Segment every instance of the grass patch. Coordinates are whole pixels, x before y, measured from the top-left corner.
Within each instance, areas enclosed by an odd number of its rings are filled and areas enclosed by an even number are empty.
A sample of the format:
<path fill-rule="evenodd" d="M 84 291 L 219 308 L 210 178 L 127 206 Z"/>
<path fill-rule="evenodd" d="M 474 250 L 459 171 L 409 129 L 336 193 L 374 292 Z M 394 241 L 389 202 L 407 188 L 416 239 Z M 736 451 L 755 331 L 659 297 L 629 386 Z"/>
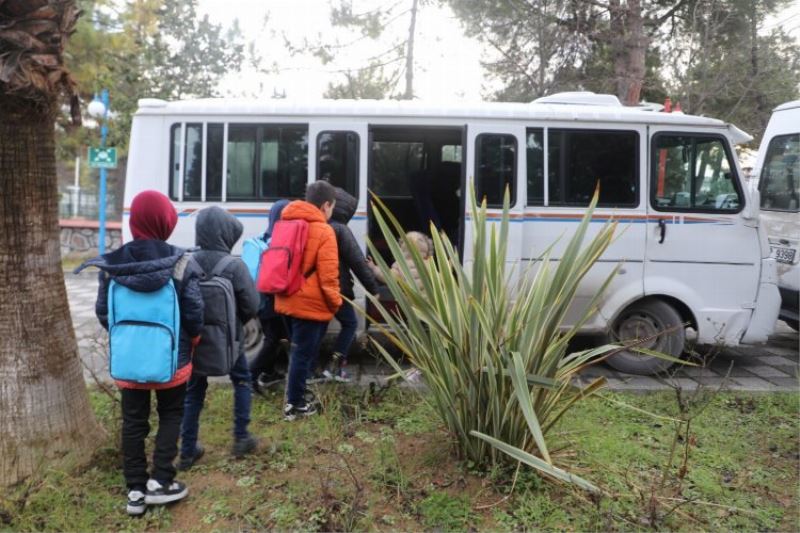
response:
<path fill-rule="evenodd" d="M 293 424 L 281 421 L 282 394 L 254 399 L 251 430 L 261 439 L 258 452 L 242 460 L 232 459 L 232 392 L 228 386 L 211 386 L 201 420 L 200 439 L 208 452 L 196 467 L 179 477 L 190 487 L 190 498 L 171 507 L 149 509 L 143 519 L 131 519 L 124 514 L 125 496 L 118 447 L 119 416 L 117 403 L 100 392 L 92 392 L 92 406 L 109 433 L 89 467 L 73 472 L 45 470 L 39 476 L 0 495 L 0 530 L 43 531 L 167 530 L 194 531 L 279 529 L 284 530 L 547 530 L 797 530 L 800 411 L 797 394 L 752 395 L 728 393 L 716 394 L 691 426 L 687 471 L 680 472 L 681 461 L 665 467 L 676 434 L 671 423 L 594 398 L 576 407 L 552 432 L 552 450 L 570 449 L 555 460 L 601 487 L 608 494 L 596 501 L 569 487 L 551 484 L 527 468 L 516 469 L 514 465 L 478 471 L 455 457 L 451 438 L 442 430 L 429 406 L 413 391 L 393 389 L 374 397 L 362 390 L 337 386 L 322 387 L 318 394 L 325 407 L 323 415 Z M 616 393 L 609 397 L 667 417 L 678 414 L 674 394 L 627 395 Z M 654 512 L 649 503 L 654 497 L 659 502 Z"/>

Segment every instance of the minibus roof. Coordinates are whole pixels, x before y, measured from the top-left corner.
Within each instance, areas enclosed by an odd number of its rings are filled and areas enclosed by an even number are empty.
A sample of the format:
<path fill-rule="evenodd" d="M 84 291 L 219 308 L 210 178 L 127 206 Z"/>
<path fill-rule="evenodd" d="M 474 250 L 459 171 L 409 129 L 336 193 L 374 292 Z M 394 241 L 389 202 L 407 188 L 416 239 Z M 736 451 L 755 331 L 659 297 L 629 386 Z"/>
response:
<path fill-rule="evenodd" d="M 779 111 L 783 111 L 796 108 L 800 108 L 800 100 L 794 100 L 796 101 L 792 101 L 784 103 L 776 107 L 773 111 L 775 112 Z"/>
<path fill-rule="evenodd" d="M 176 116 L 211 115 L 234 116 L 299 116 L 307 117 L 320 116 L 385 117 L 400 118 L 405 117 L 455 119 L 486 119 L 585 122 L 612 122 L 678 126 L 701 126 L 728 129 L 735 143 L 747 142 L 751 137 L 737 128 L 717 119 L 675 112 L 671 113 L 658 112 L 656 106 L 627 107 L 606 98 L 610 95 L 594 95 L 603 98 L 596 103 L 565 98 L 563 104 L 554 99 L 558 94 L 530 103 L 485 102 L 467 103 L 441 103 L 416 100 L 407 101 L 395 100 L 330 100 L 300 101 L 288 99 L 248 99 L 216 98 L 185 100 L 168 102 L 156 99 L 140 99 L 137 115 L 169 115 Z"/>

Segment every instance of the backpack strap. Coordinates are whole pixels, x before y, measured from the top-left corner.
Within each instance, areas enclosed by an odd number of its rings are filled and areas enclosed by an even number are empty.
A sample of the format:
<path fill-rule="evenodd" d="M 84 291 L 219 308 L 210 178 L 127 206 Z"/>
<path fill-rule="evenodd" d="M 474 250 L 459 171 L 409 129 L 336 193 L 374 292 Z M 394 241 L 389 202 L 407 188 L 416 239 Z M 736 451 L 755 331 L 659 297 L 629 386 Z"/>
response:
<path fill-rule="evenodd" d="M 220 276 L 235 259 L 232 255 L 227 255 L 220 260 L 215 266 L 211 273 L 211 277 Z"/>
<path fill-rule="evenodd" d="M 173 278 L 179 281 L 183 281 L 187 268 L 191 259 L 191 254 L 186 251 L 176 263 L 173 272 Z"/>

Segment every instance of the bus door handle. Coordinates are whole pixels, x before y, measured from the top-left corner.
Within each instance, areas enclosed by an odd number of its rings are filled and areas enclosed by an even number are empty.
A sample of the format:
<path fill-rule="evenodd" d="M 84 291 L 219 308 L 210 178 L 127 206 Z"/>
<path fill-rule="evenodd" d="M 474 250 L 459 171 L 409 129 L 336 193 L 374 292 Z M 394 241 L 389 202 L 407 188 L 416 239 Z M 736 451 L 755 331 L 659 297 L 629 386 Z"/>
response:
<path fill-rule="evenodd" d="M 664 219 L 659 219 L 658 222 L 659 229 L 660 231 L 660 235 L 659 244 L 662 244 L 664 241 L 666 233 L 666 223 Z"/>

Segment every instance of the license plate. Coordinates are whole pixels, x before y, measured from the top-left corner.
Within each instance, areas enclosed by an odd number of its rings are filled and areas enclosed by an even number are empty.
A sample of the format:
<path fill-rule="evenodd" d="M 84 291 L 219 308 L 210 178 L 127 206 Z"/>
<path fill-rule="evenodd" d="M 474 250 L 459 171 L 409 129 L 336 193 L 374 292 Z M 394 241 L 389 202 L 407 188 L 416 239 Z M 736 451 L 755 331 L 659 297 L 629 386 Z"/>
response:
<path fill-rule="evenodd" d="M 795 255 L 796 250 L 791 248 L 778 247 L 774 247 L 775 257 L 778 262 L 793 264 Z"/>

